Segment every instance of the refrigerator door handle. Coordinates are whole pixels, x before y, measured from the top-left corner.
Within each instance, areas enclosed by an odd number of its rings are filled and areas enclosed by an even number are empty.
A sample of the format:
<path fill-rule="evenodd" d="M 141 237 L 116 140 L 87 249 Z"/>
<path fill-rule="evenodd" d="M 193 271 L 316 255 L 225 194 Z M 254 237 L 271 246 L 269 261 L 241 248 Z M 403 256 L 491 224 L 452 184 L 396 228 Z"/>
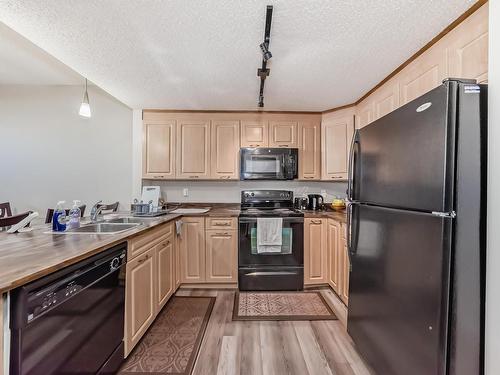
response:
<path fill-rule="evenodd" d="M 353 187 L 353 183 L 355 163 L 355 157 L 354 159 L 356 143 L 357 145 L 359 142 L 359 130 L 356 130 L 352 138 L 350 149 L 349 158 L 348 173 L 348 177 L 347 196 L 349 200 L 353 200 L 353 190 L 352 192 Z"/>
<path fill-rule="evenodd" d="M 351 234 L 352 228 L 352 208 L 353 202 L 348 202 L 347 207 L 347 215 L 346 226 L 347 234 L 346 232 L 347 240 L 347 253 L 349 258 L 349 262 L 352 268 L 351 250 L 352 246 L 352 232 Z"/>

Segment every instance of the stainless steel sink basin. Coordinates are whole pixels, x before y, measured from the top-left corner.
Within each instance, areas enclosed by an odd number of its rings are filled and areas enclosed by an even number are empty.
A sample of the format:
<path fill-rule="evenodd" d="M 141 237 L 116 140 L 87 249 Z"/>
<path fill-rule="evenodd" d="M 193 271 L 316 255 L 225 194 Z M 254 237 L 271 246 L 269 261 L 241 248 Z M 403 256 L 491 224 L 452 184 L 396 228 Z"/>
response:
<path fill-rule="evenodd" d="M 68 230 L 64 233 L 77 233 L 100 234 L 113 234 L 125 231 L 134 228 L 141 223 L 110 223 L 104 222 L 106 223 L 96 223 L 84 225 L 78 228 Z"/>
<path fill-rule="evenodd" d="M 148 219 L 129 217 L 125 217 L 121 218 L 117 218 L 108 220 L 106 220 L 106 223 L 121 223 L 130 224 L 128 223 L 140 224 L 144 223 L 145 220 L 149 220 Z"/>

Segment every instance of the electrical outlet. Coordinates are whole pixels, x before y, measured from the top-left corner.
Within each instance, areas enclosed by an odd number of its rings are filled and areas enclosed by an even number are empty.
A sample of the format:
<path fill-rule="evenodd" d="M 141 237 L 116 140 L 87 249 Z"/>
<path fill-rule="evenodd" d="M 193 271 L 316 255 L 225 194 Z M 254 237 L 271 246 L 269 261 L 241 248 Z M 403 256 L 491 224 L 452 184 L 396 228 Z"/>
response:
<path fill-rule="evenodd" d="M 189 193 L 188 192 L 188 188 L 184 188 L 183 191 L 183 195 L 184 197 L 188 197 Z"/>

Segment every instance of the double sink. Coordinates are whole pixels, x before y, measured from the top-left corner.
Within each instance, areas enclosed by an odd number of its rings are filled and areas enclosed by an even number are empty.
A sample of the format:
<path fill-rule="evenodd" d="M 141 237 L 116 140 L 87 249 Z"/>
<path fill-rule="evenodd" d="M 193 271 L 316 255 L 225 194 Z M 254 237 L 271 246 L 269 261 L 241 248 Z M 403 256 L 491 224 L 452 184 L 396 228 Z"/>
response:
<path fill-rule="evenodd" d="M 138 226 L 144 223 L 148 219 L 142 219 L 131 217 L 124 217 L 122 218 L 117 218 L 111 219 L 101 222 L 85 224 L 78 228 L 70 229 L 63 233 L 77 233 L 100 234 L 114 234 L 129 230 Z"/>

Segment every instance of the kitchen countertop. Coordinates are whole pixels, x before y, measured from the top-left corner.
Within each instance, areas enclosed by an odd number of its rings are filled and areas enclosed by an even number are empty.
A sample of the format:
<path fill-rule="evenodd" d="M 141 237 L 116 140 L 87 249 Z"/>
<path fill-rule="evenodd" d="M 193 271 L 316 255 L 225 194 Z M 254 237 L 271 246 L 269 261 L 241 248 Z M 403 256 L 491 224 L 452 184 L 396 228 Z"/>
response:
<path fill-rule="evenodd" d="M 335 211 L 331 209 L 321 211 L 317 211 L 303 210 L 304 216 L 306 218 L 330 218 L 338 221 L 345 224 L 347 220 L 346 211 L 347 210 L 339 211 Z"/>
<path fill-rule="evenodd" d="M 225 203 L 168 203 L 167 208 L 168 210 L 176 208 L 204 208 L 209 207 L 211 208 L 208 212 L 200 214 L 199 213 L 193 214 L 181 214 L 184 216 L 206 216 L 210 217 L 214 216 L 221 217 L 235 217 L 239 216 L 240 212 L 240 204 L 238 203 L 231 204 Z"/>
<path fill-rule="evenodd" d="M 120 233 L 112 234 L 58 234 L 45 233 L 51 230 L 50 224 L 35 225 L 31 232 L 12 234 L 0 232 L 0 294 L 25 284 L 89 257 L 158 225 L 162 224 L 183 216 L 236 217 L 240 214 L 240 204 L 202 203 L 169 203 L 168 208 L 199 208 L 208 207 L 212 208 L 206 213 L 200 214 L 169 214 L 153 218 L 145 218 L 143 224 L 129 230 Z M 321 211 L 306 211 L 304 211 L 305 218 L 331 218 L 346 223 L 345 211 L 339 212 L 331 210 Z M 130 216 L 130 213 L 122 213 L 118 216 Z"/>
<path fill-rule="evenodd" d="M 45 233 L 51 230 L 50 224 L 36 225 L 31 232 L 12 234 L 0 231 L 0 293 L 4 292 L 25 284 L 89 257 L 157 225 L 168 222 L 182 216 L 178 214 L 169 214 L 153 218 L 144 219 L 144 224 L 123 232 L 114 234 L 57 234 Z M 119 216 L 131 216 L 129 214 Z"/>
<path fill-rule="evenodd" d="M 200 214 L 169 214 L 152 218 L 145 218 L 143 224 L 124 232 L 113 234 L 55 234 L 45 233 L 51 230 L 50 224 L 34 225 L 31 232 L 12 234 L 0 231 L 0 294 L 25 284 L 96 254 L 110 247 L 126 240 L 150 228 L 183 216 L 236 217 L 240 214 L 240 204 L 202 203 L 174 203 L 168 205 L 168 209 L 174 208 L 199 208 L 208 207 L 212 208 L 206 213 Z M 117 214 L 117 216 L 132 216 L 127 212 Z"/>

